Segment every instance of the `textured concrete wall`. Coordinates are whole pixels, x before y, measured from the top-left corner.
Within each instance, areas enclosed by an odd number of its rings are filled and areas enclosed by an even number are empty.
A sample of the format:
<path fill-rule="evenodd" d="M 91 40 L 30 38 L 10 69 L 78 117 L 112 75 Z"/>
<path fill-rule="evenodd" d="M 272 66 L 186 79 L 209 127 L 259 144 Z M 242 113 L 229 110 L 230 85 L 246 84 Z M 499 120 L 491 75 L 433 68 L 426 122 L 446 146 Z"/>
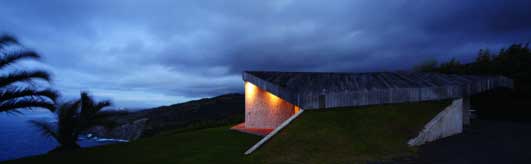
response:
<path fill-rule="evenodd" d="M 433 118 L 432 120 L 425 125 L 424 129 L 420 132 L 418 136 L 408 141 L 408 145 L 413 146 L 421 145 L 427 142 L 433 141 L 442 138 L 457 134 L 462 132 L 463 128 L 463 99 L 458 99 L 453 101 L 451 105 L 447 107 Z"/>
<path fill-rule="evenodd" d="M 244 72 L 242 75 L 243 80 L 250 82 L 263 89 L 266 90 L 279 97 L 306 110 L 318 109 L 323 106 L 327 108 L 342 107 L 361 106 L 381 104 L 387 104 L 409 102 L 414 102 L 434 100 L 455 99 L 474 94 L 498 87 L 512 87 L 512 80 L 505 77 L 491 77 L 467 83 L 467 85 L 458 85 L 451 83 L 447 85 L 435 84 L 428 86 L 397 88 L 392 87 L 386 88 L 366 88 L 354 90 L 332 91 L 316 92 L 308 91 L 314 86 L 309 86 L 309 88 L 298 91 L 290 90 L 288 86 L 275 84 L 271 82 L 257 77 L 250 73 Z M 319 104 L 321 96 L 325 101 L 323 105 Z M 424 78 L 420 78 L 416 81 L 423 81 Z M 445 79 L 439 79 L 441 83 Z M 323 84 L 323 88 L 329 86 Z M 462 80 L 468 81 L 463 78 Z"/>
<path fill-rule="evenodd" d="M 245 82 L 245 128 L 275 128 L 281 124 L 296 112 L 300 109 L 296 106 L 256 86 L 249 82 Z"/>

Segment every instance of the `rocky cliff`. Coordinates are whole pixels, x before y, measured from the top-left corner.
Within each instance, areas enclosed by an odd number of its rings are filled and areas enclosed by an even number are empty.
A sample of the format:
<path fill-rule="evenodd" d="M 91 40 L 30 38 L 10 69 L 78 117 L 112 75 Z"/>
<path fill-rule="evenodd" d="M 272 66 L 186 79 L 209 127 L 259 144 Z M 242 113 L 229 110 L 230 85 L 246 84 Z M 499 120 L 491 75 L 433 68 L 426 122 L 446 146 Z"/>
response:
<path fill-rule="evenodd" d="M 88 134 L 89 133 L 95 136 L 106 138 L 120 139 L 127 140 L 135 140 L 141 137 L 145 128 L 146 124 L 148 120 L 147 118 L 142 118 L 129 123 L 125 123 L 116 127 L 111 127 L 113 128 L 102 126 L 96 126 L 90 129 L 89 128 Z"/>

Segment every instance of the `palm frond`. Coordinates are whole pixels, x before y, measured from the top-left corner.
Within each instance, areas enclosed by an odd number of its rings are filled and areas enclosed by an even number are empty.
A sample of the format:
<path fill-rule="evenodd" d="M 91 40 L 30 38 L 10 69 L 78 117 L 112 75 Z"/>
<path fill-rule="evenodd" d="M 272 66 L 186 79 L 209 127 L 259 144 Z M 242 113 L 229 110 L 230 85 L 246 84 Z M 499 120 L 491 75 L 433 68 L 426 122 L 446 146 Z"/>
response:
<path fill-rule="evenodd" d="M 73 140 L 77 139 L 77 137 L 79 133 L 79 116 L 78 112 L 79 104 L 77 101 L 72 101 L 70 102 L 64 103 L 58 106 L 57 113 L 57 117 L 58 121 L 57 123 L 58 129 L 58 133 L 60 134 L 62 138 L 60 142 L 65 143 L 69 142 L 68 140 L 74 139 Z"/>
<path fill-rule="evenodd" d="M 38 120 L 31 120 L 29 121 L 34 127 L 38 128 L 42 135 L 48 137 L 52 137 L 57 140 L 59 139 L 59 135 L 58 135 L 56 130 L 53 125 L 52 125 L 47 122 Z"/>
<path fill-rule="evenodd" d="M 78 118 L 78 112 L 79 103 L 78 103 L 75 101 L 71 102 L 64 103 L 60 105 L 59 106 L 57 110 L 58 123 L 60 128 L 62 127 L 73 126 L 74 126 L 75 123 L 77 118 Z"/>
<path fill-rule="evenodd" d="M 79 103 L 76 101 L 70 101 L 72 102 L 67 102 L 59 105 L 57 108 L 57 113 L 58 121 L 60 122 L 70 120 L 76 117 L 77 115 L 77 110 L 79 106 Z"/>
<path fill-rule="evenodd" d="M 17 52 L 12 52 L 5 55 L 1 58 L 0 59 L 0 69 L 6 67 L 4 66 L 10 65 L 20 60 L 25 59 L 40 59 L 40 55 L 35 52 L 31 51 L 15 51 Z"/>
<path fill-rule="evenodd" d="M 47 98 L 52 101 L 53 101 L 54 103 L 58 96 L 58 94 L 56 91 L 49 89 L 41 90 L 37 90 L 30 88 L 17 88 L 13 89 L 7 88 L 9 89 L 0 90 L 0 102 L 1 102 L 13 99 L 30 98 L 34 99 L 38 99 Z"/>
<path fill-rule="evenodd" d="M 98 121 L 96 117 L 101 113 L 102 109 L 111 105 L 111 101 L 106 101 L 96 102 L 93 97 L 88 94 L 88 92 L 83 91 L 85 92 L 81 92 L 79 102 L 81 103 L 80 107 L 79 125 L 78 125 L 80 130 L 82 131 L 87 129 L 91 127 L 96 124 L 97 124 Z"/>
<path fill-rule="evenodd" d="M 19 43 L 15 37 L 8 35 L 4 35 L 0 36 L 0 50 L 4 48 L 3 47 L 9 44 L 19 44 Z"/>
<path fill-rule="evenodd" d="M 111 101 L 107 100 L 99 102 L 93 106 L 93 111 L 92 109 L 93 114 L 95 114 L 102 111 L 102 109 L 103 109 L 112 105 Z"/>
<path fill-rule="evenodd" d="M 88 92 L 84 91 L 80 93 L 81 110 L 81 114 L 84 116 L 87 116 L 91 114 L 92 113 L 91 109 L 92 110 L 94 105 L 94 101 L 92 97 L 92 96 L 89 95 Z"/>
<path fill-rule="evenodd" d="M 48 109 L 52 111 L 53 111 L 55 106 L 53 102 L 41 101 L 43 100 L 35 99 L 24 99 L 18 100 L 15 99 L 6 101 L 0 103 L 0 112 L 7 112 L 19 109 L 28 108 L 34 108 L 38 107 Z"/>
<path fill-rule="evenodd" d="M 81 112 L 82 116 L 88 119 L 96 114 L 106 107 L 108 107 L 112 105 L 111 101 L 107 100 L 106 100 L 99 102 L 96 103 L 93 97 L 91 96 L 86 92 L 82 92 L 80 96 L 81 96 L 80 101 L 81 99 Z"/>
<path fill-rule="evenodd" d="M 44 71 L 39 70 L 33 71 L 13 71 L 9 70 L 9 72 L 0 75 L 0 112 L 17 112 L 17 109 L 25 108 L 40 107 L 54 111 L 54 103 L 58 96 L 56 92 L 49 89 L 39 90 L 32 88 L 33 84 L 33 80 L 43 80 L 50 83 L 50 74 Z M 7 66 L 15 63 L 21 60 L 28 59 L 40 59 L 40 55 L 33 51 L 27 50 L 18 42 L 16 38 L 10 35 L 0 35 L 0 71 Z M 17 85 L 20 82 L 28 82 L 32 85 L 25 88 Z M 4 48 L 6 47 L 18 45 L 21 47 L 13 47 L 13 50 L 8 50 Z"/>
<path fill-rule="evenodd" d="M 12 84 L 17 82 L 21 82 L 30 81 L 34 79 L 39 79 L 47 81 L 50 81 L 50 76 L 47 72 L 43 71 L 23 71 L 19 72 L 16 72 L 12 73 L 2 76 L 0 76 L 0 87 L 4 87 Z"/>

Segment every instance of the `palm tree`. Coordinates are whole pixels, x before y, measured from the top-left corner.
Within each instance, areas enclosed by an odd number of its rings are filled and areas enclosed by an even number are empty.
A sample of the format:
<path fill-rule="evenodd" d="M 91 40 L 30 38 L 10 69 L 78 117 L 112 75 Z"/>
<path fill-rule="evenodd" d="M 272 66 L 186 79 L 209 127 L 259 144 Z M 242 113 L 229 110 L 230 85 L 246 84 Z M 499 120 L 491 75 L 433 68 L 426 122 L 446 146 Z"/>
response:
<path fill-rule="evenodd" d="M 77 112 L 79 104 L 73 101 L 72 102 L 68 102 L 58 105 L 55 113 L 57 121 L 55 125 L 44 121 L 38 120 L 31 120 L 32 124 L 41 130 L 42 134 L 47 137 L 51 137 L 55 139 L 60 145 L 60 146 L 54 150 L 68 150 L 80 148 L 76 141 L 77 141 L 77 136 L 75 130 L 77 126 L 76 124 Z"/>
<path fill-rule="evenodd" d="M 106 117 L 106 116 L 114 114 L 116 112 L 108 111 L 102 111 L 105 107 L 109 107 L 113 104 L 108 100 L 101 101 L 99 102 L 95 102 L 94 98 L 91 96 L 86 92 L 81 92 L 80 96 L 80 100 L 78 100 L 80 105 L 80 116 L 79 121 L 80 121 L 79 125 L 81 130 L 86 130 L 93 126 L 94 125 L 100 123 L 101 119 L 102 118 Z"/>
<path fill-rule="evenodd" d="M 105 101 L 97 102 L 86 92 L 81 92 L 80 99 L 64 103 L 58 106 L 56 110 L 57 124 L 53 125 L 47 122 L 42 121 L 32 120 L 31 123 L 41 130 L 42 134 L 48 137 L 52 137 L 59 142 L 60 146 L 52 151 L 60 151 L 76 149 L 80 147 L 77 143 L 77 139 L 81 133 L 87 130 L 91 127 L 99 123 L 100 120 L 106 116 L 112 114 L 112 112 L 101 111 L 105 108 L 111 105 L 111 101 Z"/>
<path fill-rule="evenodd" d="M 26 50 L 20 50 L 16 51 L 7 49 L 12 46 L 20 46 L 20 44 L 14 37 L 7 35 L 2 35 L 0 38 L 0 71 L 8 73 L 0 74 L 0 112 L 17 112 L 18 109 L 39 107 L 48 109 L 53 111 L 54 107 L 55 101 L 58 96 L 56 92 L 50 89 L 46 89 L 40 90 L 34 86 L 33 81 L 39 79 L 48 82 L 50 81 L 50 75 L 46 72 L 41 70 L 31 71 L 13 71 L 5 70 L 8 66 L 25 59 L 40 59 L 40 55 L 32 51 Z"/>

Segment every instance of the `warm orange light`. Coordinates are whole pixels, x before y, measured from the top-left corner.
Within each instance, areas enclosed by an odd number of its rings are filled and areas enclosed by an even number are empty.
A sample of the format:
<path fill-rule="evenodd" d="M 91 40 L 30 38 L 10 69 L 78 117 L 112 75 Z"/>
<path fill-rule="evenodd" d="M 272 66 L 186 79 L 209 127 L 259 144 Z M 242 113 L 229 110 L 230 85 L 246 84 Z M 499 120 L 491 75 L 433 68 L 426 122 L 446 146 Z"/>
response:
<path fill-rule="evenodd" d="M 249 82 L 245 82 L 245 92 L 246 96 L 254 97 L 254 96 L 256 93 L 258 88 L 256 86 Z"/>
<path fill-rule="evenodd" d="M 259 101 L 261 100 L 257 100 L 257 97 L 263 97 L 262 101 L 267 102 L 266 104 L 272 109 L 274 110 L 281 104 L 285 102 L 279 97 L 258 87 L 250 82 L 246 81 L 244 85 L 245 85 L 245 93 L 246 101 L 252 102 Z"/>
<path fill-rule="evenodd" d="M 248 98 L 254 99 L 257 93 L 261 92 L 260 94 L 266 93 L 267 101 L 273 104 L 277 104 L 280 103 L 280 98 L 273 94 L 269 92 L 265 91 L 262 92 L 260 88 L 259 88 L 253 84 L 249 82 L 245 82 L 245 93 Z"/>
<path fill-rule="evenodd" d="M 300 107 L 299 107 L 295 105 L 294 106 L 294 113 L 298 113 L 300 111 Z"/>
<path fill-rule="evenodd" d="M 252 82 L 245 81 L 244 85 L 245 91 L 245 108 L 246 112 L 245 119 L 245 127 L 275 128 L 292 115 L 301 111 L 300 107 L 299 107 L 288 102 L 270 92 L 267 91 L 251 83 Z"/>
<path fill-rule="evenodd" d="M 271 101 L 272 105 L 276 105 L 280 102 L 280 98 L 276 96 L 269 92 L 265 92 L 267 93 L 267 97 L 268 97 L 270 103 Z"/>

